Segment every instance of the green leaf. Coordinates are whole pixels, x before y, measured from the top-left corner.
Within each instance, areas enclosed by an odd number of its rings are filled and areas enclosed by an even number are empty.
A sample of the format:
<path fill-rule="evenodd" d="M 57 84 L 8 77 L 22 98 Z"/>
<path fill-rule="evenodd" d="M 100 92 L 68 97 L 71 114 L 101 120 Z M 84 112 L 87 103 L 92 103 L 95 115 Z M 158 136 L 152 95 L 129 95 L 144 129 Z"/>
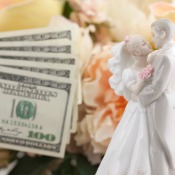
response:
<path fill-rule="evenodd" d="M 57 174 L 62 175 L 80 175 L 76 167 L 72 165 L 73 157 L 70 155 L 66 155 L 64 159 L 64 161 L 61 166 L 59 170 L 59 173 Z"/>
<path fill-rule="evenodd" d="M 81 155 L 73 155 L 67 154 L 64 159 L 64 161 L 61 166 L 59 170 L 59 175 L 94 175 L 96 171 L 98 166 L 93 166 L 87 159 L 87 158 Z"/>
<path fill-rule="evenodd" d="M 65 2 L 63 10 L 63 16 L 67 18 L 70 18 L 70 15 L 73 10 L 70 6 L 68 2 Z"/>
<path fill-rule="evenodd" d="M 83 156 L 79 156 L 77 160 L 77 167 L 80 173 L 80 175 L 94 175 L 96 171 L 98 166 L 94 166 Z"/>

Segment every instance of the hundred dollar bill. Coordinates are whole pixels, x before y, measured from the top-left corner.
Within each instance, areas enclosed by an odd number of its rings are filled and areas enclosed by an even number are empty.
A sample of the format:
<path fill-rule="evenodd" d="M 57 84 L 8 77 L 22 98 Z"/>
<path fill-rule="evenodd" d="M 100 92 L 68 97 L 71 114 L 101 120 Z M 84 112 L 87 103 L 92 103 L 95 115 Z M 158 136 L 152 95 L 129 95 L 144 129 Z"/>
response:
<path fill-rule="evenodd" d="M 66 54 L 45 53 L 41 55 L 41 53 L 24 52 L 8 51 L 0 51 L 0 57 L 1 59 L 5 59 L 9 61 L 9 63 L 12 63 L 13 65 L 14 60 L 29 61 L 44 62 L 53 63 L 57 65 L 61 64 L 70 65 L 68 64 L 75 65 L 75 78 L 76 76 L 75 85 L 77 82 L 77 78 L 78 80 L 78 89 L 75 93 L 75 97 L 73 111 L 71 126 L 71 133 L 72 133 L 76 132 L 77 128 L 77 124 L 78 114 L 74 111 L 78 111 L 78 104 L 82 101 L 80 84 L 81 82 L 78 75 L 79 74 L 78 65 L 78 59 L 76 55 Z M 28 62 L 27 64 L 29 64 Z M 78 94 L 78 98 L 77 96 Z"/>
<path fill-rule="evenodd" d="M 18 60 L 25 61 L 31 61 L 53 63 L 57 65 L 61 64 L 70 65 L 75 65 L 74 69 L 75 75 L 75 84 L 77 83 L 78 73 L 78 66 L 77 62 L 78 59 L 76 55 L 66 54 L 65 54 L 45 53 L 41 55 L 41 53 L 24 52 L 8 51 L 10 52 L 4 51 L 0 51 L 0 59 L 4 59 L 8 61 L 9 63 L 14 64 L 12 63 L 16 60 L 17 62 Z M 81 92 L 79 92 L 79 84 L 78 87 L 78 92 L 76 90 L 75 95 L 75 97 L 73 111 L 71 126 L 71 133 L 72 133 L 76 132 L 77 126 L 78 113 L 74 111 L 78 111 L 77 107 L 78 109 L 77 102 L 78 104 L 81 100 Z M 29 65 L 31 63 L 25 63 Z M 78 97 L 77 96 L 78 93 Z"/>
<path fill-rule="evenodd" d="M 67 65 L 63 64 L 63 65 L 58 64 L 46 63 L 40 62 L 42 63 L 36 62 L 32 62 L 17 60 L 13 61 L 8 59 L 0 59 L 0 65 L 17 69 L 25 70 L 34 72 L 46 74 L 59 77 L 70 78 L 73 82 L 73 79 L 76 87 L 77 85 L 77 78 L 76 80 L 77 75 L 75 75 L 76 69 L 75 70 L 75 65 Z M 71 126 L 70 128 L 72 133 L 76 132 L 77 126 L 77 117 L 78 117 L 77 113 L 74 112 L 77 111 L 78 106 L 77 101 L 77 92 L 75 92 L 74 103 L 73 111 L 71 121 Z"/>
<path fill-rule="evenodd" d="M 45 53 L 41 55 L 41 53 L 34 52 L 27 52 L 9 51 L 1 51 L 0 49 L 0 58 L 3 59 L 16 60 L 30 61 L 43 62 L 53 63 L 64 64 L 77 65 L 77 61 L 78 59 L 76 55 L 63 53 Z"/>
<path fill-rule="evenodd" d="M 74 43 L 68 40 L 64 39 L 57 41 L 35 42 L 0 42 L 0 50 L 12 51 L 27 52 L 25 51 L 32 52 L 37 52 L 60 53 L 75 54 L 76 52 Z"/>
<path fill-rule="evenodd" d="M 77 104 L 78 99 L 77 101 L 78 96 L 78 92 L 76 90 L 75 94 L 73 106 L 73 111 L 71 121 L 71 128 L 70 126 L 71 130 L 70 129 L 71 133 L 75 133 L 77 131 L 78 117 L 78 102 Z"/>
<path fill-rule="evenodd" d="M 70 80 L 64 78 L 60 78 L 41 74 L 39 75 L 33 72 L 29 72 L 21 70 L 13 69 L 5 67 L 0 67 L 0 89 L 1 87 L 0 96 L 1 100 L 0 101 L 0 147 L 5 148 L 36 153 L 56 157 L 63 157 L 64 155 L 67 139 L 69 132 L 72 108 L 73 98 L 73 93 L 74 89 L 73 84 Z"/>
<path fill-rule="evenodd" d="M 59 77 L 71 78 L 69 79 L 74 80 L 76 76 L 75 75 L 75 65 L 68 65 L 62 64 L 64 65 L 50 63 L 40 62 L 42 63 L 38 62 L 30 61 L 31 62 L 18 60 L 13 61 L 8 59 L 1 59 L 0 57 L 0 65 L 3 66 L 9 67 L 17 69 L 29 71 L 46 74 Z"/>
<path fill-rule="evenodd" d="M 74 28 L 67 27 L 65 28 L 45 28 L 32 29 L 22 30 L 6 32 L 1 32 L 0 35 L 0 42 L 6 42 L 11 41 L 9 42 L 26 41 L 37 41 L 54 40 L 67 39 L 71 40 L 75 40 L 76 29 Z"/>

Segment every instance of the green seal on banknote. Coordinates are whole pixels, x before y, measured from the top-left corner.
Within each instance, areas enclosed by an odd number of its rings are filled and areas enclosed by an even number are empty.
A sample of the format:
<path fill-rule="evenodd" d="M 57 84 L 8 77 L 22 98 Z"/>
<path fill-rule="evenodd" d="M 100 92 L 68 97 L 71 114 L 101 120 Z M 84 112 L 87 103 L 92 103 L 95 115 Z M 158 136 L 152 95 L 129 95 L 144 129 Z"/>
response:
<path fill-rule="evenodd" d="M 36 104 L 31 103 L 33 102 L 22 100 L 24 101 L 20 101 L 17 105 L 16 109 L 16 113 L 17 117 L 21 118 L 22 119 L 28 119 L 33 118 L 33 119 L 35 118 L 36 110 Z"/>

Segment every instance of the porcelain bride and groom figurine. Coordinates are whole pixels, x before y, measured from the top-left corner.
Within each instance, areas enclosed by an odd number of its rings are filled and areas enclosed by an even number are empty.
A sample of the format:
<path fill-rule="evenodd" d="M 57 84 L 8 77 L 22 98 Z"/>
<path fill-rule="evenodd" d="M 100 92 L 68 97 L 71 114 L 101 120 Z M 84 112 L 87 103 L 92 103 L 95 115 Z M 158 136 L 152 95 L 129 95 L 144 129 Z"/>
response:
<path fill-rule="evenodd" d="M 126 37 L 124 41 L 112 48 L 113 57 L 109 61 L 110 70 L 113 74 L 109 81 L 112 88 L 113 88 L 117 95 L 123 95 L 128 101 L 128 103 L 122 118 L 112 138 L 105 155 L 97 171 L 96 175 L 175 175 L 175 44 L 173 40 L 175 33 L 175 28 L 174 23 L 167 19 L 161 19 L 154 22 L 151 27 L 153 41 L 157 50 L 153 51 L 149 43 L 145 41 L 143 37 L 138 35 Z"/>

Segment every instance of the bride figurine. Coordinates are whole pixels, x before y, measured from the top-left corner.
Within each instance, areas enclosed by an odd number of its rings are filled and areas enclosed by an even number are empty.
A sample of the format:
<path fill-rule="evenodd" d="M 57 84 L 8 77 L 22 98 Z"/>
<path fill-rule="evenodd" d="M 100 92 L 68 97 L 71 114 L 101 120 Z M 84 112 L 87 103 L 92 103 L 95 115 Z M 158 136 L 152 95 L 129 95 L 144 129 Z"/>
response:
<path fill-rule="evenodd" d="M 128 103 L 122 118 L 112 138 L 105 155 L 97 171 L 96 175 L 175 175 L 175 77 L 175 45 L 173 40 L 175 33 L 174 25 L 169 19 L 160 19 L 153 23 L 151 27 L 153 37 L 153 41 L 158 50 L 152 52 L 150 45 L 140 36 L 128 36 L 124 41 L 112 48 L 113 57 L 109 61 L 110 70 L 113 74 L 109 81 L 112 88 L 113 88 L 117 95 L 123 95 L 128 101 Z"/>
<path fill-rule="evenodd" d="M 148 147 L 149 145 L 148 138 L 148 134 L 147 121 L 145 111 L 143 106 L 139 102 L 137 98 L 138 94 L 145 85 L 145 81 L 149 81 L 148 79 L 144 80 L 139 76 L 145 66 L 146 68 L 148 54 L 152 52 L 151 46 L 146 42 L 142 36 L 137 35 L 133 36 L 127 36 L 124 41 L 117 45 L 112 48 L 112 52 L 114 57 L 109 60 L 109 66 L 111 71 L 113 75 L 110 79 L 110 85 L 118 95 L 123 95 L 128 101 L 125 111 L 121 120 L 119 124 L 116 129 L 106 153 L 101 163 L 96 175 L 150 175 L 150 171 Z"/>

